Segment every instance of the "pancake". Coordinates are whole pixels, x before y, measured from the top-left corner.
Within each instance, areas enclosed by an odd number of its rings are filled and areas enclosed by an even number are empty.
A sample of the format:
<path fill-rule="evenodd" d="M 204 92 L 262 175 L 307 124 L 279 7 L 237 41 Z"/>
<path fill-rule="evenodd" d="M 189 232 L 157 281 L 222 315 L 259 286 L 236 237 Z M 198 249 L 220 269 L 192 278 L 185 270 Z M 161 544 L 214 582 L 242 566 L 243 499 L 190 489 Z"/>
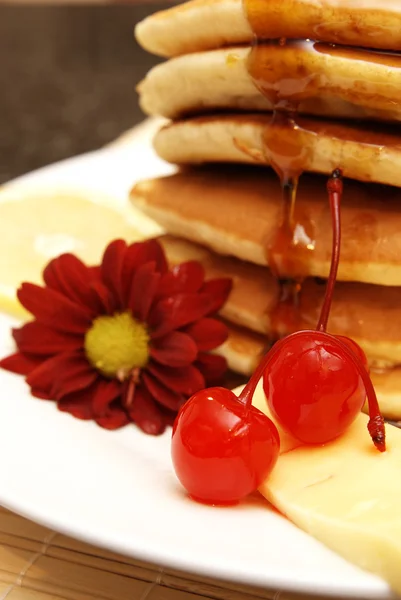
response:
<path fill-rule="evenodd" d="M 269 348 L 266 338 L 253 332 L 230 323 L 227 323 L 229 332 L 229 336 L 225 343 L 218 348 L 215 353 L 226 358 L 228 368 L 233 371 L 248 378 L 254 371 L 261 358 Z"/>
<path fill-rule="evenodd" d="M 163 127 L 154 137 L 154 146 L 158 155 L 170 163 L 189 164 L 221 162 L 234 163 L 267 164 L 271 163 L 271 152 L 263 140 L 267 132 L 278 140 L 281 146 L 301 170 L 329 174 L 336 168 L 342 168 L 344 176 L 358 180 L 401 186 L 401 131 L 394 131 L 394 127 L 354 124 L 302 117 L 298 117 L 296 126 L 289 127 L 282 122 L 273 123 L 271 115 L 252 113 L 208 116 L 179 121 Z"/>
<path fill-rule="evenodd" d="M 398 0 L 368 0 L 332 2 L 332 0 L 304 0 L 298 3 L 291 0 L 253 0 L 247 4 L 253 8 L 248 14 L 252 25 L 258 36 L 267 39 L 279 38 L 312 39 L 341 44 L 393 50 L 401 50 L 401 6 Z M 251 42 L 253 35 L 252 27 L 249 23 L 241 0 L 193 0 L 181 5 L 158 12 L 148 17 L 136 26 L 135 33 L 138 42 L 148 51 L 161 56 L 172 56 L 202 50 L 217 48 L 225 45 Z"/>
<path fill-rule="evenodd" d="M 316 115 L 397 121 L 401 120 L 401 107 L 399 91 L 401 87 L 401 55 L 373 52 L 341 47 L 334 48 L 305 41 L 284 45 L 258 45 L 257 50 L 258 67 L 254 65 L 259 80 L 267 79 L 265 86 L 278 93 L 278 88 L 284 89 L 286 81 L 291 81 L 291 100 L 297 104 L 298 113 Z M 247 70 L 247 61 L 250 51 L 249 47 L 231 47 L 200 53 L 195 53 L 174 58 L 151 69 L 144 79 L 138 86 L 141 107 L 146 113 L 175 119 L 187 114 L 202 113 L 217 109 L 259 111 L 271 111 L 277 98 L 266 98 L 254 84 Z"/>
<path fill-rule="evenodd" d="M 401 421 L 401 368 L 380 371 L 372 371 L 370 375 L 377 394 L 381 410 L 384 417 L 390 420 L 397 421 Z M 368 412 L 367 407 L 365 407 L 364 412 Z"/>
<path fill-rule="evenodd" d="M 131 201 L 170 233 L 204 245 L 223 255 L 230 255 L 260 265 L 267 265 L 272 254 L 270 250 L 278 230 L 281 217 L 281 189 L 277 176 L 269 169 L 238 167 L 189 169 L 171 176 L 142 181 L 135 186 L 131 193 Z M 401 286 L 401 210 L 401 193 L 398 188 L 358 183 L 347 179 L 344 186 L 344 197 L 342 207 L 342 246 L 338 280 L 363 282 L 392 286 Z M 332 225 L 326 191 L 326 177 L 303 175 L 300 182 L 294 216 L 295 222 L 292 246 L 284 249 L 280 264 L 274 265 L 282 276 L 306 276 L 328 277 L 331 256 Z"/>
<path fill-rule="evenodd" d="M 175 264 L 189 260 L 198 260 L 204 267 L 208 278 L 217 277 L 230 277 L 233 282 L 233 289 L 220 315 L 229 322 L 245 328 L 263 336 L 258 343 L 264 347 L 275 337 L 281 337 L 300 329 L 315 329 L 318 320 L 326 286 L 312 279 L 307 279 L 302 285 L 297 297 L 296 307 L 293 300 L 279 310 L 280 286 L 268 269 L 231 258 L 219 256 L 200 246 L 172 236 L 164 236 L 161 240 L 170 263 Z M 336 284 L 328 326 L 328 330 L 332 333 L 349 337 L 357 341 L 364 350 L 372 367 L 383 368 L 401 365 L 401 287 L 385 287 L 368 284 L 340 282 Z M 234 369 L 244 373 L 244 367 L 238 368 Z"/>
<path fill-rule="evenodd" d="M 267 350 L 263 337 L 247 330 L 230 324 L 229 327 L 229 336 L 224 345 L 220 347 L 216 353 L 226 358 L 229 368 L 248 377 L 253 373 L 257 365 Z M 371 371 L 370 375 L 376 391 L 382 414 L 385 418 L 393 421 L 397 421 L 401 420 L 401 367 L 379 371 Z M 364 406 L 364 412 L 368 412 L 368 407 Z"/>

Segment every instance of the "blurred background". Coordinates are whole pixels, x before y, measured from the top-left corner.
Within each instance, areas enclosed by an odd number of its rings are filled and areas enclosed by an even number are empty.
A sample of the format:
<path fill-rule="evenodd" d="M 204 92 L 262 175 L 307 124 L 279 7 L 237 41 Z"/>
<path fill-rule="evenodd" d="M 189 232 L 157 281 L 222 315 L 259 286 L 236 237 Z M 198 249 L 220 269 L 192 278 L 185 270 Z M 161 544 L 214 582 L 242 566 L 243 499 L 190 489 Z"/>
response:
<path fill-rule="evenodd" d="M 122 5 L 50 6 L 0 5 L 0 183 L 37 168 L 102 146 L 144 118 L 138 106 L 135 86 L 150 67 L 160 60 L 142 51 L 134 41 L 133 30 L 136 23 L 147 15 L 167 5 L 148 1 L 142 4 Z"/>

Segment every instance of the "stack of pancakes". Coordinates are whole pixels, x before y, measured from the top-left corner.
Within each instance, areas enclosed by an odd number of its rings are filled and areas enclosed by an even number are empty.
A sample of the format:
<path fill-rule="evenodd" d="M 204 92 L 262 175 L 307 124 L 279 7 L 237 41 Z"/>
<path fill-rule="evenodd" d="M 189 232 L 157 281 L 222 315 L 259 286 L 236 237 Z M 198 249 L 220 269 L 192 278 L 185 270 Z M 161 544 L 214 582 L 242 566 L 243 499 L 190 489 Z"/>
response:
<path fill-rule="evenodd" d="M 199 259 L 210 276 L 231 276 L 235 285 L 221 316 L 230 326 L 230 339 L 221 350 L 233 370 L 248 376 L 272 341 L 297 329 L 316 327 L 330 265 L 332 237 L 331 218 L 326 189 L 327 176 L 338 167 L 346 176 L 342 206 L 342 244 L 340 265 L 328 331 L 353 338 L 365 349 L 383 412 L 389 418 L 401 420 L 401 176 L 401 53 L 401 2 L 394 0 L 351 2 L 275 0 L 194 0 L 150 16 L 136 26 L 136 37 L 144 49 L 169 59 L 151 70 L 139 86 L 140 102 L 145 113 L 171 119 L 155 136 L 154 147 L 160 157 L 180 167 L 174 175 L 141 182 L 132 190 L 131 200 L 169 233 L 162 239 L 171 263 Z M 299 184 L 289 220 L 282 198 L 282 184 L 293 189 L 300 175 Z"/>

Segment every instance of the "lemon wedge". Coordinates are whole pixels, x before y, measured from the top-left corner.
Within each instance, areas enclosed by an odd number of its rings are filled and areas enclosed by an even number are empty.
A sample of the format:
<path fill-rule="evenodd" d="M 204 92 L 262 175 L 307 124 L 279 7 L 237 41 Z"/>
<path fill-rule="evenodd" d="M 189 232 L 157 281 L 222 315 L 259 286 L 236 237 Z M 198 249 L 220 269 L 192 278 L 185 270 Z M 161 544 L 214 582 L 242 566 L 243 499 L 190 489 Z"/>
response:
<path fill-rule="evenodd" d="M 159 227 L 128 204 L 123 203 L 107 196 L 81 190 L 61 190 L 47 189 L 30 192 L 4 189 L 0 194 L 0 221 L 1 225 L 0 248 L 0 310 L 19 317 L 28 315 L 16 299 L 16 291 L 23 281 L 42 283 L 41 275 L 44 267 L 51 259 L 65 252 L 76 253 L 86 264 L 95 264 L 99 262 L 107 244 L 114 239 L 119 238 L 131 242 L 162 233 Z"/>

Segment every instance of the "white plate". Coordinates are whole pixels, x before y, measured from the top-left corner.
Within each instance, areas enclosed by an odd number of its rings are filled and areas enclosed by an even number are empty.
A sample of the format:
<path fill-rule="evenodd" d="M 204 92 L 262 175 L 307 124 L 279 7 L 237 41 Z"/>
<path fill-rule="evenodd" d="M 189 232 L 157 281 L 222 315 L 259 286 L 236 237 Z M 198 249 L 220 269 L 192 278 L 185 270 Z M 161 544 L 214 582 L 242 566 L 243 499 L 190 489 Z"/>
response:
<path fill-rule="evenodd" d="M 271 510 L 262 499 L 254 498 L 235 508 L 216 509 L 197 504 L 187 499 L 175 478 L 170 463 L 170 433 L 156 439 L 143 435 L 132 426 L 116 432 L 108 432 L 91 423 L 79 421 L 57 410 L 53 403 L 33 399 L 21 377 L 0 370 L 0 504 L 49 527 L 97 545 L 164 566 L 281 591 L 286 590 L 344 597 L 385 599 L 393 596 L 385 583 L 346 562 Z M 16 180 L 11 184 L 14 189 L 71 186 L 115 195 L 116 201 L 125 202 L 131 184 L 140 178 L 168 172 L 172 169 L 153 155 L 149 141 L 156 124 L 150 123 L 142 127 L 122 144 L 57 164 Z M 13 349 L 9 332 L 12 321 L 0 314 L 0 357 Z"/>

